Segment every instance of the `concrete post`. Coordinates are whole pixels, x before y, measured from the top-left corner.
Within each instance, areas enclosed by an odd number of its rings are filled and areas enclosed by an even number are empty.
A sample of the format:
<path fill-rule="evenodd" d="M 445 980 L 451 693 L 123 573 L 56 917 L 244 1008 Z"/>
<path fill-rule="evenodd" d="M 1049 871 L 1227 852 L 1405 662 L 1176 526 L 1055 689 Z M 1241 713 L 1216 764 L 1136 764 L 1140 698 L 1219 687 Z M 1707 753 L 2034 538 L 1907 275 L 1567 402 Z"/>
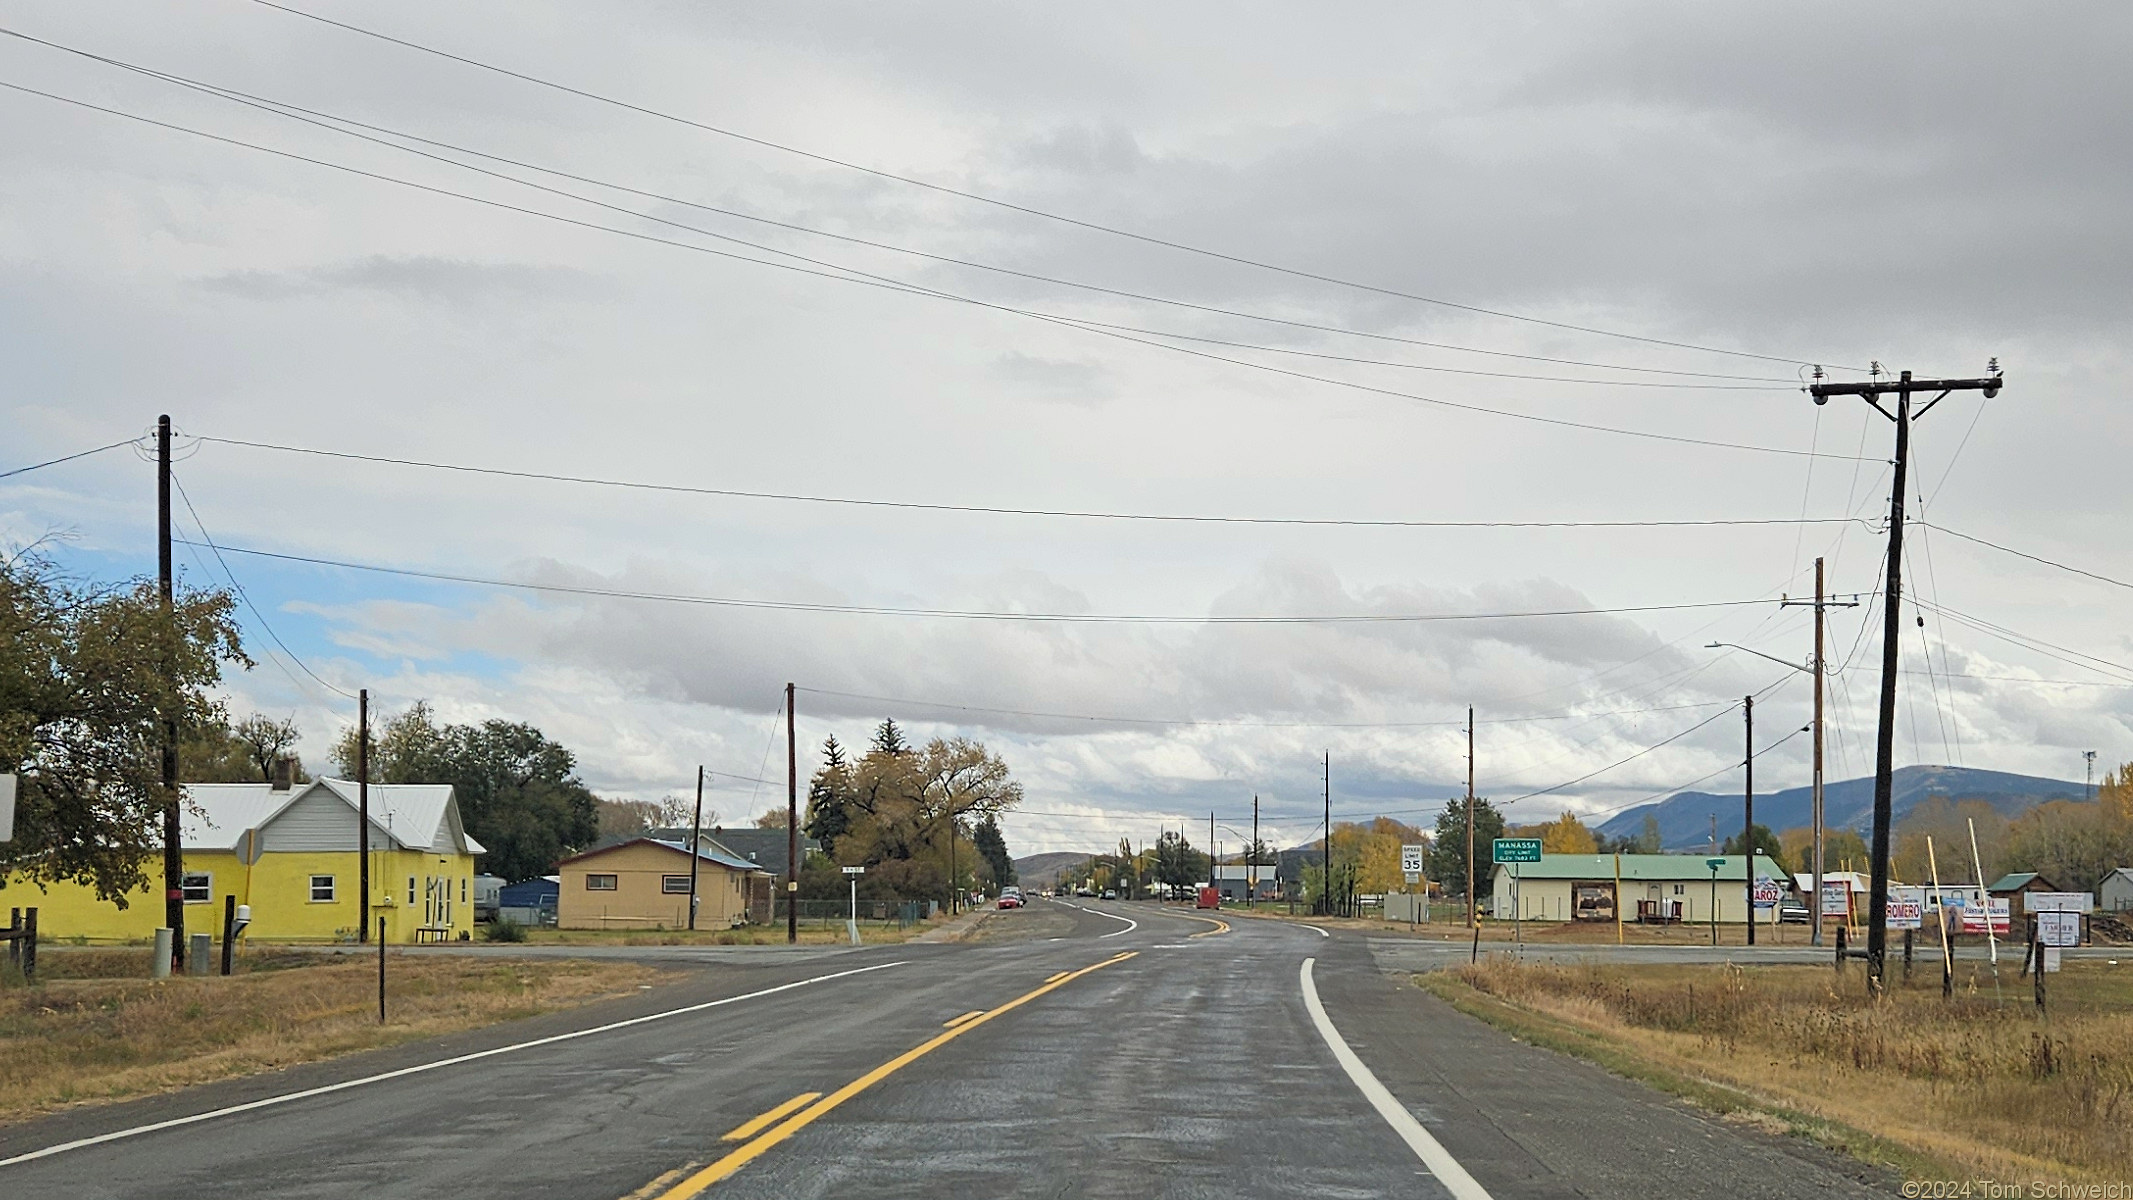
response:
<path fill-rule="evenodd" d="M 210 933 L 195 933 L 189 936 L 190 947 L 186 962 L 188 973 L 194 976 L 205 976 L 209 974 L 209 958 L 212 952 Z"/>
<path fill-rule="evenodd" d="M 151 978 L 160 979 L 168 978 L 171 974 L 173 933 L 169 927 L 159 927 L 154 932 L 154 956 L 151 966 Z"/>

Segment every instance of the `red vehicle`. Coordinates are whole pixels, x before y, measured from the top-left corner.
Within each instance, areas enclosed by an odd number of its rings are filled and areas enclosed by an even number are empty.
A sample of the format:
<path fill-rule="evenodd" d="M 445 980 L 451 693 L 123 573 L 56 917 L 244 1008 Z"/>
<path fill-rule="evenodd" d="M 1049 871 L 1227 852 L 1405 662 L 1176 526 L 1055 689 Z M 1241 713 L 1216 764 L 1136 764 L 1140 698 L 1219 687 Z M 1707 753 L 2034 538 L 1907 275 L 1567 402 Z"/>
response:
<path fill-rule="evenodd" d="M 1002 910 L 1023 907 L 1024 901 L 1019 889 L 1013 887 L 1003 888 L 997 902 L 997 907 Z"/>
<path fill-rule="evenodd" d="M 1198 889 L 1196 907 L 1200 909 L 1219 909 L 1220 905 L 1219 891 L 1213 885 L 1201 885 Z"/>

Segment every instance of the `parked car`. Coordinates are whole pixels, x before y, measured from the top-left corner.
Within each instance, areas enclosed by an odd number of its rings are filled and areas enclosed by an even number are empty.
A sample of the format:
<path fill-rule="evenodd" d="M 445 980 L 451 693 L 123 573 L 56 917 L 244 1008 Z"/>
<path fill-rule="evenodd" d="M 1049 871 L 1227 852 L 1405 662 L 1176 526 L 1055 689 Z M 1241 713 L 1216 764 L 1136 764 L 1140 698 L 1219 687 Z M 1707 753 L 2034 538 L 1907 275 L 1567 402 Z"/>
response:
<path fill-rule="evenodd" d="M 1101 898 L 1105 900 L 1117 900 L 1117 892 L 1113 889 L 1107 889 L 1103 891 Z"/>
<path fill-rule="evenodd" d="M 1798 900 L 1788 898 L 1780 902 L 1780 922 L 1788 924 L 1807 924 L 1810 920 L 1809 910 L 1806 904 Z"/>

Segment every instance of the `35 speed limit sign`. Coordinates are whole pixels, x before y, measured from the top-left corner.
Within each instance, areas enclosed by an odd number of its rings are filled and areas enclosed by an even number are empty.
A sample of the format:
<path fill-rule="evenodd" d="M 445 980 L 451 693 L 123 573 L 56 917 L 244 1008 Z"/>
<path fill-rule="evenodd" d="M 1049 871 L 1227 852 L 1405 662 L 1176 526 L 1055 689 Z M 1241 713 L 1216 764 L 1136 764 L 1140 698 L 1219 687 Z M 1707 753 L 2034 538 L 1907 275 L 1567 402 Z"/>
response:
<path fill-rule="evenodd" d="M 1401 869 L 1409 883 L 1417 882 L 1425 869 L 1426 845 L 1412 844 L 1401 846 Z"/>

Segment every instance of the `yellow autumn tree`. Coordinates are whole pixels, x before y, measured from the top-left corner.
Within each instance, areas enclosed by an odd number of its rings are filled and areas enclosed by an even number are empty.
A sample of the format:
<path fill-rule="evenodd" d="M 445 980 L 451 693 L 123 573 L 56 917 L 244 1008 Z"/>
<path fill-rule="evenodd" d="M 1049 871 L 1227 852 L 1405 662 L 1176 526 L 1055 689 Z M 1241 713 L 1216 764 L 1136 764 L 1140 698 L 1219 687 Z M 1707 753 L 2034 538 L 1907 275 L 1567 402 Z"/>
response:
<path fill-rule="evenodd" d="M 1572 813 L 1565 810 L 1558 819 L 1537 826 L 1536 831 L 1542 842 L 1542 852 L 1552 854 L 1592 854 L 1597 852 L 1597 843 L 1594 834 Z"/>

